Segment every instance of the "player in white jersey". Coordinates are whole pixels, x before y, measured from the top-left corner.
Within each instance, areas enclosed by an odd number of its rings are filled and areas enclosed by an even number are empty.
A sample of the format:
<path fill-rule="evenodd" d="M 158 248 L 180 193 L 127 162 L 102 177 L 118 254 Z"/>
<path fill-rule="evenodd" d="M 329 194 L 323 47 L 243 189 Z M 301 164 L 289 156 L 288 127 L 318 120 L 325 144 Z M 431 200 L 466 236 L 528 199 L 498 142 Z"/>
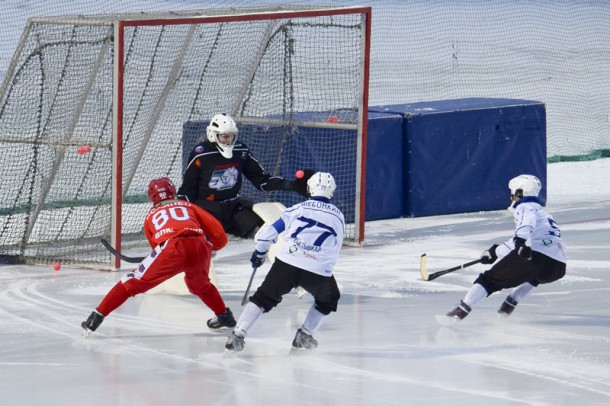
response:
<path fill-rule="evenodd" d="M 510 180 L 509 185 L 512 203 L 509 209 L 513 211 L 515 226 L 515 233 L 513 238 L 499 245 L 495 244 L 481 254 L 482 264 L 491 264 L 500 259 L 492 268 L 480 274 L 467 294 L 456 308 L 446 314 L 447 316 L 460 320 L 467 316 L 473 307 L 493 293 L 506 288 L 514 288 L 505 300 L 498 311 L 501 315 L 509 316 L 517 304 L 538 285 L 556 281 L 565 275 L 567 258 L 565 246 L 555 220 L 541 205 L 537 197 L 542 187 L 539 179 L 531 175 L 520 175 Z"/>
<path fill-rule="evenodd" d="M 336 311 L 340 293 L 333 274 L 333 269 L 343 242 L 345 223 L 344 216 L 340 210 L 330 202 L 336 187 L 335 181 L 330 173 L 317 172 L 308 179 L 307 184 L 310 199 L 286 209 L 278 220 L 272 224 L 265 226 L 259 231 L 254 252 L 251 259 L 252 265 L 256 268 L 262 265 L 269 247 L 276 242 L 280 233 L 285 232 L 285 240 L 262 284 L 250 298 L 225 346 L 226 350 L 241 351 L 244 346 L 244 337 L 249 333 L 263 314 L 270 311 L 281 302 L 283 296 L 299 285 L 313 296 L 314 301 L 302 325 L 298 330 L 292 344 L 293 349 L 312 349 L 317 347 L 317 343 L 312 334 L 319 329 L 329 314 Z"/>

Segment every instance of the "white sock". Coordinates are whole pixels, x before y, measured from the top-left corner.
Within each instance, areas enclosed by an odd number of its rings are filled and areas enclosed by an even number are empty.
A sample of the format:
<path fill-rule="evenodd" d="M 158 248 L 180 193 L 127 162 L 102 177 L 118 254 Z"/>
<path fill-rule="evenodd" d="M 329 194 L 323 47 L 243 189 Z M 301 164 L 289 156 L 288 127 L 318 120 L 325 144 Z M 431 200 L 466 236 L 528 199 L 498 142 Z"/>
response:
<path fill-rule="evenodd" d="M 320 312 L 315 308 L 315 304 L 313 304 L 310 309 L 307 315 L 302 327 L 302 331 L 310 335 L 311 335 L 320 328 L 323 323 L 327 317 L 327 315 L 325 315 Z"/>
<path fill-rule="evenodd" d="M 535 287 L 528 282 L 526 282 L 512 290 L 509 296 L 517 302 L 518 302 L 530 293 Z"/>
<path fill-rule="evenodd" d="M 488 293 L 482 285 L 475 283 L 470 289 L 464 298 L 463 302 L 472 308 L 485 299 L 488 295 Z"/>
<path fill-rule="evenodd" d="M 264 310 L 262 309 L 250 301 L 245 307 L 238 320 L 236 326 L 233 331 L 237 335 L 244 337 L 248 334 L 262 315 Z"/>

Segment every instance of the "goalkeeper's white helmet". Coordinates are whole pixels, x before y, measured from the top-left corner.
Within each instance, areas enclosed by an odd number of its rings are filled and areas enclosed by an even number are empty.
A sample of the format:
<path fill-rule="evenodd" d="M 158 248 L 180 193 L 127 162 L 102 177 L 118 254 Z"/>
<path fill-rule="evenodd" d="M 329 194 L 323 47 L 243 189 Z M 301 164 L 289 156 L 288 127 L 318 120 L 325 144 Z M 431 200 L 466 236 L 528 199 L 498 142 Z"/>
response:
<path fill-rule="evenodd" d="M 330 173 L 322 172 L 317 172 L 308 179 L 307 184 L 307 190 L 310 196 L 320 196 L 329 199 L 333 197 L 334 192 L 336 188 L 336 184 L 334 178 Z"/>
<path fill-rule="evenodd" d="M 237 139 L 238 130 L 235 122 L 232 117 L 231 117 L 225 113 L 214 115 L 206 130 L 206 134 L 208 141 L 215 144 L 218 148 L 221 154 L 226 158 L 232 158 L 232 151 Z M 233 135 L 232 139 L 226 141 L 228 142 L 221 142 L 218 137 L 220 135 Z"/>
<path fill-rule="evenodd" d="M 527 196 L 532 196 L 537 197 L 541 189 L 541 183 L 539 179 L 535 176 L 531 175 L 519 175 L 509 181 L 508 186 L 510 190 L 512 197 L 519 198 Z"/>

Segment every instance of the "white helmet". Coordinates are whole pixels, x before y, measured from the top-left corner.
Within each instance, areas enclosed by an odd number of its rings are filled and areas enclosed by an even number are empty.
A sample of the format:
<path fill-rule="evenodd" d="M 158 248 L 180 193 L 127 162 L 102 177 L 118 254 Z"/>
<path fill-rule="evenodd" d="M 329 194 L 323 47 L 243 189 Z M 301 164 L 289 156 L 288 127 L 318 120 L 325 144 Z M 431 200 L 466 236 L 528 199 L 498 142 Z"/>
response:
<path fill-rule="evenodd" d="M 319 196 L 331 199 L 336 188 L 336 184 L 334 178 L 330 173 L 322 172 L 317 172 L 310 177 L 307 182 L 307 190 L 310 196 Z"/>
<path fill-rule="evenodd" d="M 220 152 L 225 158 L 232 158 L 232 150 L 237 138 L 238 130 L 235 121 L 228 115 L 225 113 L 214 115 L 206 130 L 207 138 L 209 142 L 216 144 Z M 234 136 L 232 140 L 228 143 L 219 142 L 218 135 L 223 135 L 225 134 L 233 134 Z"/>
<path fill-rule="evenodd" d="M 509 181 L 508 186 L 510 190 L 512 196 L 519 198 L 526 196 L 532 196 L 537 197 L 541 189 L 541 183 L 539 179 L 535 176 L 531 175 L 519 175 Z"/>

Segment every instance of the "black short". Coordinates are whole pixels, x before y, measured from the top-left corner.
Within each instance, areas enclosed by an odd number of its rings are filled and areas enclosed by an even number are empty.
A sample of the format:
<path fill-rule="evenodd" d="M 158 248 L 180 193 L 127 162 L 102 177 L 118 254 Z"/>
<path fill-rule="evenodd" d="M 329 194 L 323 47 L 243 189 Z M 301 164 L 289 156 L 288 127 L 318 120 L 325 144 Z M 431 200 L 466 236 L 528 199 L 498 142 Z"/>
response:
<path fill-rule="evenodd" d="M 276 258 L 270 270 L 261 285 L 249 300 L 260 307 L 266 312 L 268 312 L 282 301 L 282 296 L 286 294 L 298 286 L 300 286 L 313 296 L 315 301 L 316 307 L 320 312 L 327 315 L 337 310 L 337 305 L 340 297 L 340 293 L 334 276 L 326 277 L 288 264 Z"/>
<path fill-rule="evenodd" d="M 488 294 L 507 288 L 515 287 L 527 282 L 535 286 L 546 283 L 551 283 L 565 276 L 566 264 L 535 251 L 532 252 L 532 259 L 528 260 L 521 257 L 513 250 L 509 254 L 492 266 L 492 268 L 480 274 L 475 282 L 480 284 L 487 290 Z"/>

